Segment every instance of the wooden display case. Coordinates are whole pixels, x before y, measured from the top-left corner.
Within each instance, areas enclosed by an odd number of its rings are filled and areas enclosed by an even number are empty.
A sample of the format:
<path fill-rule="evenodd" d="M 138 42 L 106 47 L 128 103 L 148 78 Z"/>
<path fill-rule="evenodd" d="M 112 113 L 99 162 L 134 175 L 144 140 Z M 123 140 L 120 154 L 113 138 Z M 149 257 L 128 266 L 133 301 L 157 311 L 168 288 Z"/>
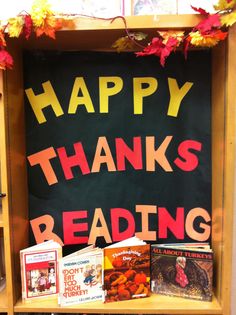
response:
<path fill-rule="evenodd" d="M 7 195 L 2 201 L 3 212 L 0 216 L 0 227 L 4 229 L 5 245 L 5 256 L 7 272 L 7 285 L 6 290 L 0 293 L 0 312 L 11 314 L 15 312 L 76 313 L 111 313 L 188 314 L 213 314 L 230 315 L 230 292 L 232 268 L 232 236 L 233 208 L 235 132 L 236 114 L 235 109 L 236 101 L 234 85 L 236 81 L 236 59 L 235 55 L 236 43 L 236 28 L 231 28 L 227 41 L 213 49 L 212 58 L 212 184 L 213 193 L 212 240 L 212 245 L 215 255 L 215 286 L 213 302 L 204 302 L 154 295 L 146 299 L 104 304 L 100 302 L 89 303 L 74 307 L 59 308 L 55 299 L 46 299 L 42 301 L 23 304 L 21 300 L 21 286 L 19 256 L 19 250 L 28 246 L 27 187 L 25 148 L 23 76 L 22 69 L 22 49 L 28 49 L 99 50 L 109 50 L 113 42 L 124 34 L 124 24 L 120 18 L 112 23 L 109 21 L 80 18 L 75 29 L 58 31 L 56 41 L 44 38 L 26 40 L 8 40 L 8 46 L 15 62 L 13 70 L 1 72 L 0 83 L 0 125 L 1 179 L 1 190 Z M 168 29 L 185 29 L 196 25 L 199 17 L 195 15 L 187 15 L 183 16 L 161 16 L 157 18 L 150 16 L 127 17 L 127 24 L 130 30 L 144 30 L 154 36 L 157 28 Z"/>

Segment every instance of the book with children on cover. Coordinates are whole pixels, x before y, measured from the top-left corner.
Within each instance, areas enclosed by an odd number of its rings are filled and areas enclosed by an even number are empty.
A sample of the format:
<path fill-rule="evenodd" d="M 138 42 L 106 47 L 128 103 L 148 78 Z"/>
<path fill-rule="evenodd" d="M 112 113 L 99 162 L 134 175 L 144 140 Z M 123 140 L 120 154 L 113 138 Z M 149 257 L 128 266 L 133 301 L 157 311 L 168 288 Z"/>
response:
<path fill-rule="evenodd" d="M 81 303 L 86 302 L 94 301 L 103 299 L 103 291 L 102 287 L 103 281 L 103 271 L 102 267 L 103 261 L 103 250 L 99 248 L 94 248 L 92 245 L 87 247 L 72 254 L 66 256 L 61 259 L 59 267 L 60 281 L 60 291 L 58 297 L 58 303 L 62 306 L 67 306 Z"/>
<path fill-rule="evenodd" d="M 136 237 L 133 237 L 128 239 L 104 248 L 104 283 L 105 295 L 104 302 L 110 302 L 127 300 L 145 297 L 149 296 L 150 292 L 150 245 L 141 240 Z"/>
<path fill-rule="evenodd" d="M 59 290 L 58 271 L 58 263 L 62 255 L 62 250 L 61 245 L 56 242 L 52 241 L 48 241 L 43 243 L 24 249 L 20 251 L 21 272 L 22 288 L 22 301 L 29 301 L 36 298 L 45 297 L 53 295 L 57 295 Z"/>
<path fill-rule="evenodd" d="M 152 292 L 160 294 L 175 296 L 206 301 L 212 301 L 212 288 L 213 266 L 213 253 L 208 244 L 190 244 L 177 244 L 155 245 L 151 245 L 151 286 Z"/>

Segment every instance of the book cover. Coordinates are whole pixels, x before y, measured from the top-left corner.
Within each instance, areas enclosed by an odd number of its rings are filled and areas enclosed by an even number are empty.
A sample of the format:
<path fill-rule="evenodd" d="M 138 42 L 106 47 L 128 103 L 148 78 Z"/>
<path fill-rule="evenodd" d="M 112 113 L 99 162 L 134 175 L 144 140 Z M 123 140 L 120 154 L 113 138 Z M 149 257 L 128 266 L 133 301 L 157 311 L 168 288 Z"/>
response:
<path fill-rule="evenodd" d="M 134 299 L 150 296 L 150 245 L 134 237 L 124 241 L 109 246 L 104 249 L 104 285 L 105 295 L 104 302 L 110 302 Z"/>
<path fill-rule="evenodd" d="M 59 268 L 60 280 L 60 290 L 58 298 L 58 303 L 62 306 L 67 306 L 87 302 L 99 300 L 103 300 L 103 290 L 102 286 L 103 282 L 103 270 L 102 266 L 103 262 L 103 252 L 101 249 L 90 246 L 84 249 L 83 249 L 65 257 L 61 260 Z"/>
<path fill-rule="evenodd" d="M 201 245 L 198 249 L 196 245 L 191 246 L 190 244 L 186 246 L 175 246 L 151 245 L 151 288 L 152 292 L 160 294 L 175 296 L 206 301 L 212 301 L 212 289 L 213 267 L 213 252 L 206 246 Z"/>
<path fill-rule="evenodd" d="M 61 245 L 53 241 L 49 241 L 36 245 L 20 251 L 21 270 L 22 286 L 22 301 L 29 301 L 36 298 L 41 298 L 53 295 L 57 295 L 59 290 L 58 271 L 58 262 L 62 255 L 62 250 Z"/>

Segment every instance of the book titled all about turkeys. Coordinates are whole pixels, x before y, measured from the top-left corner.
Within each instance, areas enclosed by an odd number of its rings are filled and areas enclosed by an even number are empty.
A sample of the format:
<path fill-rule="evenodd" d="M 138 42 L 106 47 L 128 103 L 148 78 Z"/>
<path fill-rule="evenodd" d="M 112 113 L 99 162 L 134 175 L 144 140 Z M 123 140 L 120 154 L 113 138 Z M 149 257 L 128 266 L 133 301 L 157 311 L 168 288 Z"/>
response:
<path fill-rule="evenodd" d="M 212 301 L 212 289 L 213 267 L 213 253 L 208 244 L 195 244 L 186 244 L 152 245 L 151 248 L 151 286 L 152 292 L 160 294 L 175 296 L 206 301 Z"/>

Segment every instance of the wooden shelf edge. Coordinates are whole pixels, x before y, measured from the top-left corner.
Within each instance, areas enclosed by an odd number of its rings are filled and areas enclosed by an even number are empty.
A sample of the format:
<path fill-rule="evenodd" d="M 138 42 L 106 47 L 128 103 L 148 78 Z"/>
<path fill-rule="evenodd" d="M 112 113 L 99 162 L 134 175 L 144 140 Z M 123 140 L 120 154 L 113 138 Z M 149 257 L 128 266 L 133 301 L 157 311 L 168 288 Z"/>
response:
<path fill-rule="evenodd" d="M 126 16 L 124 17 L 126 21 L 128 29 L 145 29 L 152 28 L 150 29 L 161 28 L 179 28 L 183 29 L 184 28 L 191 28 L 201 21 L 201 16 L 198 14 L 188 14 L 178 15 L 175 14 L 171 15 L 156 15 L 134 16 Z M 74 19 L 75 25 L 75 30 L 87 30 L 120 29 L 124 29 L 125 27 L 124 21 L 120 18 L 116 18 L 111 24 L 111 20 L 106 20 L 97 18 L 79 17 Z M 65 30 L 72 30 L 70 29 L 62 29 Z"/>
<path fill-rule="evenodd" d="M 3 221 L 3 216 L 0 208 L 0 228 L 2 228 L 4 226 Z"/>
<path fill-rule="evenodd" d="M 8 304 L 7 295 L 6 288 L 4 288 L 0 293 L 0 312 L 7 312 L 8 308 Z"/>
<path fill-rule="evenodd" d="M 57 302 L 57 298 L 39 300 L 31 302 L 23 303 L 21 298 L 14 307 L 14 312 L 22 313 L 23 312 L 31 312 L 66 313 L 101 313 L 120 314 L 124 313 L 135 314 L 141 313 L 142 314 L 179 314 L 222 314 L 222 309 L 217 299 L 214 296 L 212 302 L 206 302 L 158 295 L 153 295 L 148 298 L 118 302 L 109 303 L 105 304 L 101 302 L 95 302 L 85 303 L 73 306 L 63 307 L 58 306 Z"/>

